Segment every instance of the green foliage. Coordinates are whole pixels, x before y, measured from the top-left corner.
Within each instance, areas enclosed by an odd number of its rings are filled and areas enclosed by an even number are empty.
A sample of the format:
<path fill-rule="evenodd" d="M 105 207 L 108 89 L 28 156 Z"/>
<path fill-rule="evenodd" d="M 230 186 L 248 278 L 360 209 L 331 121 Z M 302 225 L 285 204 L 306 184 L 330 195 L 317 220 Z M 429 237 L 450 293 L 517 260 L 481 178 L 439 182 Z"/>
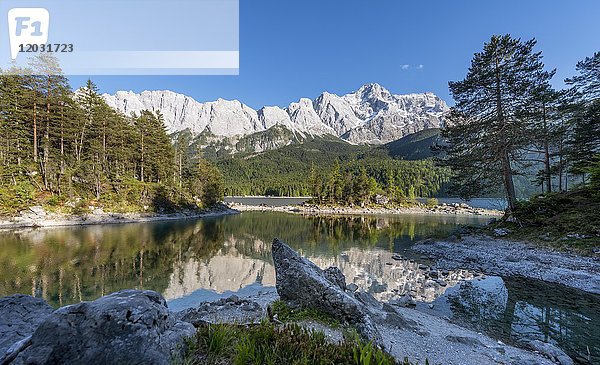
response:
<path fill-rule="evenodd" d="M 258 365 L 269 364 L 316 365 L 321 364 L 376 365 L 398 364 L 392 357 L 370 343 L 366 343 L 354 336 L 347 336 L 341 344 L 330 344 L 322 332 L 307 329 L 295 324 L 276 326 L 268 322 L 264 322 L 259 325 L 252 326 L 216 325 L 202 326 L 198 328 L 195 340 L 188 349 L 184 362 L 188 364 L 217 364 L 230 363 L 243 365 L 254 364 Z M 208 347 L 212 342 L 214 347 Z M 411 364 L 406 360 L 404 364 Z"/>
<path fill-rule="evenodd" d="M 5 215 L 12 214 L 33 204 L 35 197 L 34 193 L 35 189 L 32 185 L 26 182 L 20 182 L 16 185 L 0 186 L 0 215 L 5 214 Z"/>
<path fill-rule="evenodd" d="M 496 191 L 499 186 L 503 186 L 510 210 L 515 207 L 516 199 L 513 176 L 518 174 L 516 160 L 521 149 L 531 144 L 527 132 L 527 114 L 539 92 L 540 87 L 547 84 L 553 73 L 544 71 L 541 52 L 534 52 L 536 40 L 522 41 L 505 34 L 504 36 L 492 36 L 489 42 L 484 44 L 483 50 L 474 55 L 470 67 L 464 80 L 448 83 L 456 103 L 447 119 L 446 127 L 442 133 L 448 144 L 444 149 L 446 153 L 440 159 L 442 164 L 451 168 L 455 174 L 453 180 L 453 192 L 464 198 L 471 198 Z"/>
<path fill-rule="evenodd" d="M 322 202 L 349 204 L 367 204 L 375 194 L 382 193 L 401 199 L 409 194 L 411 185 L 415 195 L 428 196 L 439 193 L 449 176 L 448 170 L 436 167 L 431 161 L 405 161 L 392 158 L 384 149 L 365 146 L 355 146 L 344 142 L 318 138 L 255 155 L 239 155 L 215 161 L 224 176 L 225 195 L 314 196 Z"/>
<path fill-rule="evenodd" d="M 411 134 L 400 139 L 386 144 L 381 147 L 380 148 L 386 151 L 391 156 L 408 160 L 421 160 L 433 157 L 432 150 L 435 147 L 440 143 L 440 129 L 436 128 L 430 128 Z"/>
<path fill-rule="evenodd" d="M 285 302 L 280 300 L 273 302 L 271 306 L 273 315 L 277 315 L 278 320 L 285 322 L 295 322 L 307 320 L 314 320 L 323 323 L 332 327 L 337 327 L 340 325 L 339 321 L 325 313 L 312 308 L 291 309 Z"/>
<path fill-rule="evenodd" d="M 520 201 L 512 214 L 519 223 L 500 222 L 490 228 L 503 227 L 511 228 L 514 232 L 513 237 L 522 238 L 562 248 L 574 248 L 586 254 L 592 253 L 594 248 L 600 244 L 600 215 L 596 212 L 600 211 L 600 194 L 598 189 L 589 186 L 565 192 L 558 192 L 539 195 L 527 201 Z"/>
<path fill-rule="evenodd" d="M 188 182 L 198 177 L 191 173 L 183 174 L 183 169 L 175 169 L 182 161 L 181 154 L 177 155 L 164 126 L 163 116 L 159 112 L 143 111 L 138 115 L 123 116 L 107 105 L 99 94 L 96 85 L 90 80 L 77 93 L 73 93 L 55 58 L 50 55 L 44 54 L 32 60 L 31 69 L 9 69 L 0 74 L 0 135 L 4 136 L 0 149 L 0 214 L 10 215 L 28 205 L 45 204 L 57 209 L 71 210 L 61 205 L 70 199 L 94 206 L 114 207 L 123 211 L 138 211 L 145 205 L 150 205 L 153 211 L 172 211 L 182 207 L 209 206 L 220 200 L 222 188 L 218 172 L 211 170 L 208 186 L 198 200 L 192 199 L 193 192 Z M 71 211 L 84 212 L 80 206 Z M 46 201 L 45 196 L 53 197 Z"/>
<path fill-rule="evenodd" d="M 430 198 L 426 200 L 426 205 L 430 207 L 434 207 L 439 205 L 439 203 L 438 199 L 434 198 Z"/>
<path fill-rule="evenodd" d="M 207 326 L 206 336 L 202 340 L 204 341 L 203 346 L 206 350 L 207 353 L 210 358 L 217 358 L 223 355 L 226 350 L 230 347 L 233 342 L 235 333 L 232 327 L 222 324 L 216 324 L 212 325 Z"/>

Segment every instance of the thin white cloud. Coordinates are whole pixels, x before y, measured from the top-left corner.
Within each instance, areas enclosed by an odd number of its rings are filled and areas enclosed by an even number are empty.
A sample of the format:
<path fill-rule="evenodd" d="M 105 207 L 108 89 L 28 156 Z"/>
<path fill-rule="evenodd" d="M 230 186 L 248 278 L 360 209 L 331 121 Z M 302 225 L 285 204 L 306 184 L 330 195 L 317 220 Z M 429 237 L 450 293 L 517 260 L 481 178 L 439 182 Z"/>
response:
<path fill-rule="evenodd" d="M 404 70 L 405 70 L 409 69 L 410 65 L 406 64 L 402 64 L 404 65 L 401 65 L 401 69 Z"/>
<path fill-rule="evenodd" d="M 424 67 L 424 65 L 423 64 L 419 64 L 417 67 L 417 69 L 423 69 Z"/>

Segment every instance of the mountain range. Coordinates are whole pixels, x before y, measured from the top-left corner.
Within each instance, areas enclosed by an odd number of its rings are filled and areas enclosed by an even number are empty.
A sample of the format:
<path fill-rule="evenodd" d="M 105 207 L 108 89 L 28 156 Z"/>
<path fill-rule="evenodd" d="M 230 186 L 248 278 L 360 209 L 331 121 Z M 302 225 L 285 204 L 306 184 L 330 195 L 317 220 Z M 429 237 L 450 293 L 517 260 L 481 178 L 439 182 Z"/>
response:
<path fill-rule="evenodd" d="M 145 91 L 139 94 L 129 91 L 120 91 L 113 95 L 106 94 L 102 95 L 108 105 L 127 115 L 144 110 L 159 111 L 163 114 L 167 131 L 172 134 L 187 132 L 200 148 L 211 146 L 231 152 L 258 152 L 273 149 L 314 137 L 338 138 L 353 144 L 384 144 L 423 130 L 442 126 L 445 114 L 449 109 L 444 101 L 432 93 L 397 95 L 392 94 L 378 83 L 365 84 L 354 92 L 340 96 L 325 91 L 315 99 L 303 98 L 285 108 L 267 106 L 255 110 L 239 101 L 219 99 L 215 101 L 202 103 L 188 96 L 170 91 Z"/>

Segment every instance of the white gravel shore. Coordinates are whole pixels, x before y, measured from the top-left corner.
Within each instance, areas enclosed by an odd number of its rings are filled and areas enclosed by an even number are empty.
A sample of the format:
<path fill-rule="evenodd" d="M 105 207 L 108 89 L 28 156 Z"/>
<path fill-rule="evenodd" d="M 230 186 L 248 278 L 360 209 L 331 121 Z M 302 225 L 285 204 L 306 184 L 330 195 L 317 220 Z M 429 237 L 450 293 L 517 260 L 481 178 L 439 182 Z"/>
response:
<path fill-rule="evenodd" d="M 259 205 L 259 206 L 234 203 L 227 203 L 230 208 L 240 211 L 268 211 L 312 215 L 326 214 L 329 215 L 388 215 L 401 214 L 424 215 L 475 216 L 480 216 L 501 217 L 504 213 L 503 211 L 469 207 L 464 204 L 442 205 L 431 207 L 421 205 L 417 206 L 391 208 L 381 207 L 368 208 L 352 207 L 338 207 L 307 205 L 297 205 L 275 206 Z"/>
<path fill-rule="evenodd" d="M 0 219 L 0 230 L 5 229 L 9 229 L 33 227 L 49 227 L 72 226 L 112 224 L 134 223 L 164 221 L 187 219 L 193 219 L 238 214 L 239 211 L 223 206 L 218 208 L 204 211 L 188 211 L 184 212 L 167 214 L 145 213 L 115 213 L 98 211 L 88 214 L 75 216 L 53 213 L 44 211 L 41 207 L 33 207 L 28 210 L 23 212 L 18 216 L 10 218 Z"/>

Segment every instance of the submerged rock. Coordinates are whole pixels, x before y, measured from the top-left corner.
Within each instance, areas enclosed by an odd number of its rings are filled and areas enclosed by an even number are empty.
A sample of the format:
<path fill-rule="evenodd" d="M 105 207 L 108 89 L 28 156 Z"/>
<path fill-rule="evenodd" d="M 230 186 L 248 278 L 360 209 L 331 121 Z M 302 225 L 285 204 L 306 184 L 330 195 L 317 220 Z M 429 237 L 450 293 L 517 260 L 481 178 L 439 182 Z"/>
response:
<path fill-rule="evenodd" d="M 565 353 L 557 347 L 551 344 L 537 340 L 533 340 L 528 343 L 529 347 L 536 351 L 537 351 L 555 361 L 561 365 L 573 365 L 574 363 L 572 359 Z"/>
<path fill-rule="evenodd" d="M 308 260 L 303 258 L 283 242 L 276 238 L 271 246 L 276 273 L 276 288 L 281 299 L 293 307 L 310 307 L 324 312 L 341 321 L 355 325 L 360 335 L 369 340 L 373 340 L 377 344 L 381 344 L 381 337 L 372 320 L 366 307 L 352 295 L 344 290 L 345 286 L 345 279 L 341 272 L 337 272 L 333 275 L 334 270 L 330 268 L 327 273 Z M 339 283 L 342 279 L 344 283 L 342 287 Z"/>
<path fill-rule="evenodd" d="M 353 283 L 349 283 L 351 284 L 348 284 L 346 288 L 351 292 L 355 292 L 359 289 L 358 285 L 357 285 Z"/>
<path fill-rule="evenodd" d="M 12 364 L 149 364 L 171 364 L 172 356 L 182 349 L 184 338 L 195 335 L 195 328 L 189 323 L 179 321 L 168 311 L 165 299 L 159 294 L 153 291 L 124 290 L 103 297 L 91 302 L 85 302 L 60 308 L 48 316 L 33 333 L 30 344 L 15 359 Z"/>

